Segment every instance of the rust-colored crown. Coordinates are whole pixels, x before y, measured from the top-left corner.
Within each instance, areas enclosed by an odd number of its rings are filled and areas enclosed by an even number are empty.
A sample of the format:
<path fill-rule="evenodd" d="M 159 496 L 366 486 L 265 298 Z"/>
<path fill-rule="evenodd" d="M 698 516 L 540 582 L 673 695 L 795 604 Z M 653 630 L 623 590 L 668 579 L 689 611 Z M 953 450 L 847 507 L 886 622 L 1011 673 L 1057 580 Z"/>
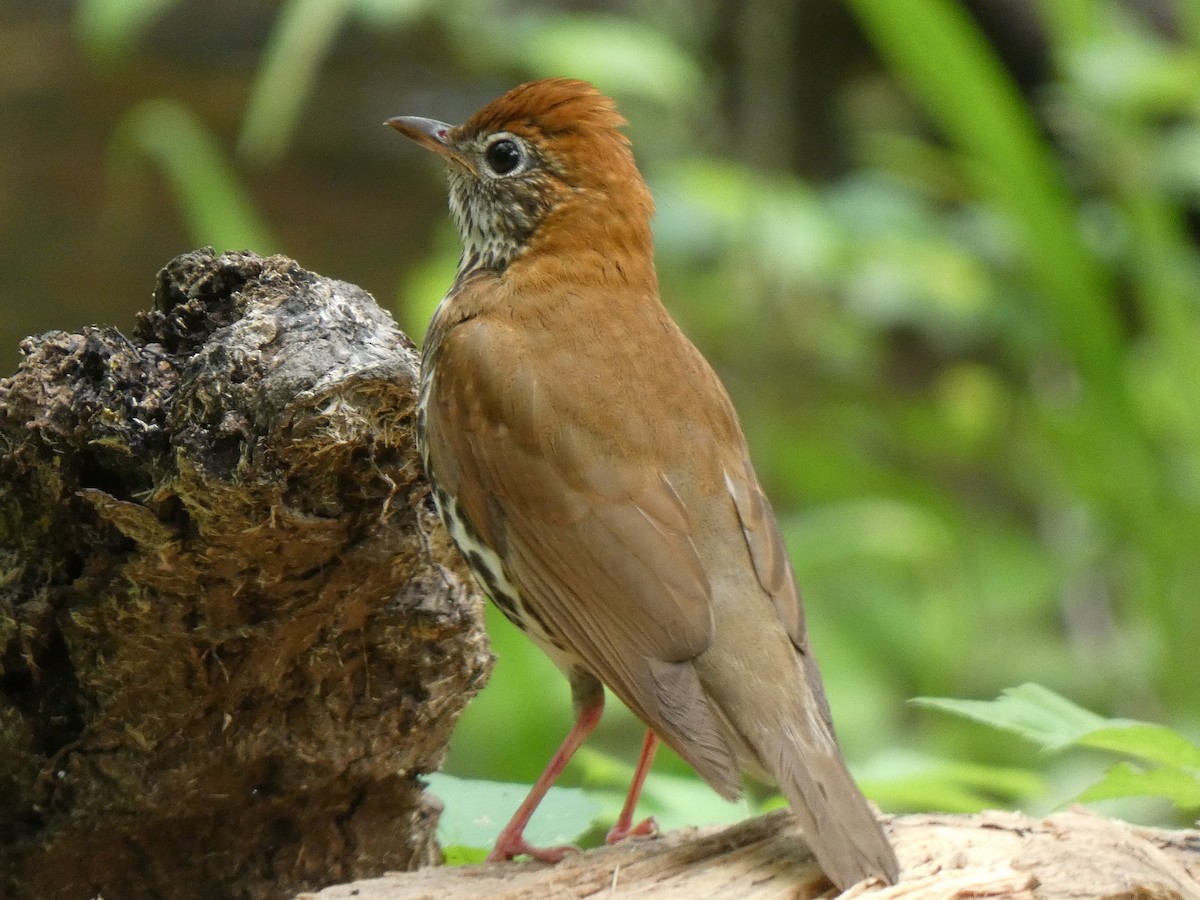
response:
<path fill-rule="evenodd" d="M 618 129 L 629 123 L 616 109 L 614 102 L 586 81 L 567 78 L 552 78 L 519 85 L 475 113 L 458 130 L 465 136 L 516 129 L 527 134 L 535 130 L 548 138 L 556 138 L 568 134 L 602 131 L 628 145 L 628 140 Z"/>

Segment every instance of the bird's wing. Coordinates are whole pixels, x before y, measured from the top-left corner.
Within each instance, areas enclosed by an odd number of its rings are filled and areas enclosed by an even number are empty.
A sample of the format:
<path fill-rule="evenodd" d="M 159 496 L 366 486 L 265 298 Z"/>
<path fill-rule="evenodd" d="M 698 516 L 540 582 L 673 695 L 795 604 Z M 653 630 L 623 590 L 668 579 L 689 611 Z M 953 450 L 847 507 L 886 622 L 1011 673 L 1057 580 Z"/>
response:
<path fill-rule="evenodd" d="M 555 397 L 567 398 L 561 385 L 544 385 L 520 354 L 521 345 L 503 323 L 481 318 L 459 323 L 442 339 L 426 412 L 426 436 L 433 472 L 477 535 L 500 556 L 525 605 L 534 607 L 545 630 L 667 741 L 722 794 L 736 796 L 740 786 L 737 763 L 689 661 L 708 648 L 712 635 L 709 582 L 691 534 L 687 511 L 667 476 L 621 454 L 620 434 L 596 437 L 555 404 Z"/>
<path fill-rule="evenodd" d="M 732 498 L 758 582 L 772 602 L 794 646 L 799 653 L 820 714 L 831 732 L 833 728 L 832 716 L 809 644 L 802 601 L 778 522 L 747 457 L 724 470 L 726 488 Z"/>
<path fill-rule="evenodd" d="M 733 500 L 758 581 L 766 594 L 771 597 L 783 623 L 798 650 L 805 653 L 807 646 L 807 636 L 802 603 L 783 539 L 775 516 L 754 472 L 749 459 L 744 457 L 736 463 L 724 469 L 725 486 Z"/>

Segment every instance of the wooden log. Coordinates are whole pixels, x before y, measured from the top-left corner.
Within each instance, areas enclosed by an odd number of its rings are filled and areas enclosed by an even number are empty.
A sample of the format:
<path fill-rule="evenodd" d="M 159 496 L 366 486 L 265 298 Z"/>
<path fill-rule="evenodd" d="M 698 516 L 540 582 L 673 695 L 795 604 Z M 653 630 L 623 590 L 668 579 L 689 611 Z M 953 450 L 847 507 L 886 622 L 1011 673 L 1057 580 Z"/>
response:
<path fill-rule="evenodd" d="M 430 869 L 355 882 L 300 896 L 297 900 L 537 900 L 544 898 L 645 898 L 651 900 L 777 900 L 840 896 L 844 900 L 954 900 L 970 898 L 1017 900 L 1196 900 L 1200 897 L 1200 832 L 1143 828 L 1104 818 L 1084 809 L 1072 809 L 1038 821 L 1009 811 L 975 815 L 915 815 L 883 818 L 902 865 L 902 880 L 894 887 L 865 882 L 839 894 L 821 874 L 789 812 L 783 810 L 733 826 L 681 831 L 570 856 L 556 866 L 520 862 Z"/>

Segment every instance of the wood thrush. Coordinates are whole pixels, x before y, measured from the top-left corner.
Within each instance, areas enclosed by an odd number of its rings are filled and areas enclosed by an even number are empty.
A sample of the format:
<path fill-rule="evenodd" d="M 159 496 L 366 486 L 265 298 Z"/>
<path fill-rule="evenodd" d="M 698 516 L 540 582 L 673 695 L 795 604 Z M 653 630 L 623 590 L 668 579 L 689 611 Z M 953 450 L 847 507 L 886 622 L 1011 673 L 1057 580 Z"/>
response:
<path fill-rule="evenodd" d="M 613 102 L 584 81 L 551 79 L 518 86 L 457 126 L 410 116 L 386 123 L 447 162 L 451 210 L 464 245 L 457 277 L 433 317 L 423 348 L 417 441 L 442 519 L 486 594 L 563 670 L 571 685 L 577 723 L 499 839 L 490 859 L 524 854 L 554 862 L 569 848 L 535 848 L 523 840 L 524 827 L 546 791 L 601 717 L 606 684 L 649 728 L 628 801 L 609 839 L 653 831 L 653 821 L 633 825 L 634 806 L 660 737 L 726 799 L 739 796 L 742 771 L 781 786 L 826 874 L 842 889 L 869 876 L 895 881 L 898 860 L 846 768 L 837 742 L 790 564 L 773 512 L 756 478 L 735 411 L 717 376 L 669 316 L 659 299 L 650 225 L 654 204 L 635 163 Z"/>

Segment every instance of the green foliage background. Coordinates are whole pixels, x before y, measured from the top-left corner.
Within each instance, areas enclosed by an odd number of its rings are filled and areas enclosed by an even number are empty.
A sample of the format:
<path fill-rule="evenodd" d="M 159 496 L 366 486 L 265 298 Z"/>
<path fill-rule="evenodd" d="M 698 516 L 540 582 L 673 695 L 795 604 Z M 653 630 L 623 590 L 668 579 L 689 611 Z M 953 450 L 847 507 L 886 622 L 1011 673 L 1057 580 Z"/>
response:
<path fill-rule="evenodd" d="M 664 300 L 728 382 L 789 543 L 844 746 L 867 791 L 890 810 L 1017 805 L 1041 812 L 1076 796 L 1105 763 L 1098 755 L 1033 756 L 1028 745 L 906 702 L 916 695 L 990 699 L 1009 686 L 1035 680 L 1098 712 L 1166 722 L 1187 735 L 1197 733 L 1200 553 L 1200 5 L 1179 0 L 1154 19 L 1139 2 L 1040 0 L 1021 22 L 1035 38 L 1002 56 L 967 4 L 948 0 L 850 0 L 813 4 L 843 22 L 837 78 L 795 49 L 796 30 L 821 24 L 785 0 L 749 2 L 730 23 L 730 4 L 631 0 L 611 6 L 548 2 L 520 7 L 495 0 L 305 0 L 253 5 L 248 49 L 231 59 L 184 57 L 187 89 L 159 75 L 164 60 L 146 49 L 210 5 L 182 0 L 85 0 L 70 24 L 92 78 L 141 86 L 111 99 L 98 222 L 125 225 L 151 213 L 172 219 L 183 244 L 288 252 L 310 267 L 366 284 L 416 338 L 454 273 L 458 243 L 443 213 L 437 166 L 379 128 L 355 159 L 324 128 L 332 94 L 346 103 L 356 134 L 397 113 L 455 119 L 520 80 L 557 74 L 589 78 L 618 99 L 658 205 L 656 231 Z M 464 777 L 532 781 L 571 723 L 566 683 L 499 615 L 491 615 L 497 674 L 458 729 L 448 771 Z M 608 802 L 639 745 L 638 724 L 615 708 L 593 747 L 568 774 Z M 679 761 L 662 761 L 647 800 L 669 822 L 744 814 L 700 800 Z M 834 143 L 805 151 L 796 83 L 822 98 Z M 374 197 L 334 220 L 327 187 L 356 168 L 371 174 Z M 33 322 L 34 292 L 10 281 L 4 291 L 15 322 Z M 1132 817 L 1170 820 L 1168 806 L 1119 806 Z M 1039 61 L 1039 77 L 1017 81 L 1012 54 Z M 324 228 L 300 231 L 307 197 Z M 359 59 L 398 46 L 403 50 L 372 69 Z M 166 257 L 138 259 L 143 284 Z M 144 194 L 165 187 L 172 201 L 156 207 Z M 245 86 L 228 86 L 231 66 Z"/>

